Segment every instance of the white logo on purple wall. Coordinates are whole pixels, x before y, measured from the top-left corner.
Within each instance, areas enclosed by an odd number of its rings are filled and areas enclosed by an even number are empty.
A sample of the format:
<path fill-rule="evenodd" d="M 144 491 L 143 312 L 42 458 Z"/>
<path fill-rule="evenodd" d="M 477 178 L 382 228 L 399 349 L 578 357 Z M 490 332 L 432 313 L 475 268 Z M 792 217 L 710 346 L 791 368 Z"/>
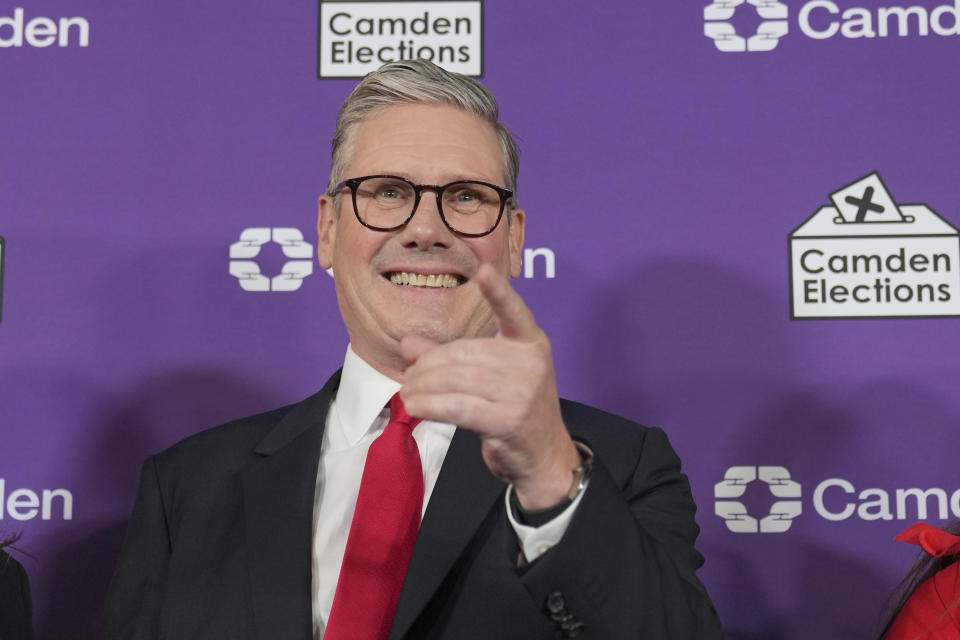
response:
<path fill-rule="evenodd" d="M 715 0 L 704 8 L 704 34 L 713 40 L 717 49 L 723 52 L 770 51 L 776 48 L 780 38 L 788 33 L 788 6 L 775 0 Z M 738 8 L 745 4 L 751 5 L 762 21 L 758 26 L 755 34 L 747 38 L 737 34 L 736 27 L 730 22 Z"/>
<path fill-rule="evenodd" d="M 304 279 L 313 273 L 313 246 L 305 241 L 299 228 L 276 228 L 248 228 L 241 232 L 239 241 L 230 245 L 229 273 L 238 279 L 240 286 L 247 291 L 263 292 L 270 291 L 295 291 L 300 288 Z M 262 274 L 259 264 L 254 260 L 260 253 L 262 246 L 270 242 L 280 245 L 284 255 L 288 259 L 281 269 L 281 273 L 271 278 Z"/>
<path fill-rule="evenodd" d="M 52 489 L 46 489 L 39 491 L 23 488 L 8 489 L 5 478 L 0 477 L 0 522 L 7 518 L 18 521 L 25 521 L 39 518 L 46 521 L 53 520 L 73 520 L 73 493 L 64 488 Z"/>
<path fill-rule="evenodd" d="M 317 70 L 318 78 L 359 78 L 388 62 L 421 58 L 431 61 L 448 70 L 472 76 L 483 76 L 483 0 L 447 0 L 372 2 L 365 0 L 321 0 L 319 10 Z"/>
<path fill-rule="evenodd" d="M 31 16 L 28 20 L 22 7 L 16 7 L 12 16 L 0 15 L 0 48 L 18 48 L 26 46 L 32 48 L 44 48 L 56 45 L 62 48 L 74 46 L 88 47 L 90 40 L 90 23 L 82 17 L 63 17 L 56 20 L 41 16 Z"/>
<path fill-rule="evenodd" d="M 791 295 L 791 317 L 795 319 L 949 317 L 960 316 L 960 236 L 957 229 L 925 204 L 898 204 L 878 172 L 873 172 L 828 194 L 831 204 L 822 206 L 789 235 Z"/>
<path fill-rule="evenodd" d="M 715 485 L 715 513 L 724 520 L 728 529 L 735 533 L 781 533 L 789 530 L 793 519 L 799 516 L 802 511 L 800 484 L 792 480 L 789 471 L 783 466 L 735 466 L 727 469 L 723 480 Z M 744 495 L 749 484 L 758 480 L 766 485 L 772 495 L 777 498 L 784 498 L 773 503 L 768 514 L 759 519 L 749 514 L 745 505 L 736 499 Z"/>
<path fill-rule="evenodd" d="M 300 288 L 302 281 L 313 273 L 313 245 L 304 241 L 302 232 L 295 228 L 244 228 L 238 241 L 230 245 L 230 274 L 237 278 L 243 290 L 260 292 L 271 291 L 294 291 Z M 557 259 L 554 251 L 547 247 L 524 248 L 522 260 L 524 279 L 544 278 L 556 279 Z M 263 275 L 260 265 L 254 260 L 260 253 L 262 247 L 271 241 L 280 245 L 285 256 L 290 259 L 283 265 L 281 274 L 271 278 Z M 335 271 L 331 268 L 325 271 L 333 278 Z"/>
<path fill-rule="evenodd" d="M 834 38 L 857 40 L 915 37 L 925 38 L 932 35 L 950 37 L 960 36 L 960 1 L 956 0 L 932 7 L 921 5 L 899 6 L 848 6 L 829 0 L 809 0 L 798 5 L 795 13 L 797 31 L 809 40 L 819 41 Z M 776 48 L 780 39 L 790 31 L 787 4 L 774 0 L 713 0 L 704 10 L 704 34 L 713 41 L 717 49 L 723 52 L 770 51 Z M 760 21 L 753 36 L 747 37 L 740 36 L 732 20 L 744 4 L 751 5 Z"/>
<path fill-rule="evenodd" d="M 715 485 L 715 514 L 724 520 L 729 531 L 736 533 L 781 533 L 787 531 L 802 512 L 801 485 L 792 479 L 788 470 L 781 466 L 734 466 L 727 469 L 723 480 Z M 854 519 L 870 522 L 877 521 L 894 521 L 960 518 L 960 489 L 908 487 L 898 488 L 869 487 L 859 490 L 849 480 L 838 477 L 830 477 L 819 482 L 811 493 L 813 513 L 824 520 L 838 522 Z M 749 485 L 755 482 L 763 483 L 775 499 L 767 514 L 759 518 L 751 515 L 743 500 Z"/>

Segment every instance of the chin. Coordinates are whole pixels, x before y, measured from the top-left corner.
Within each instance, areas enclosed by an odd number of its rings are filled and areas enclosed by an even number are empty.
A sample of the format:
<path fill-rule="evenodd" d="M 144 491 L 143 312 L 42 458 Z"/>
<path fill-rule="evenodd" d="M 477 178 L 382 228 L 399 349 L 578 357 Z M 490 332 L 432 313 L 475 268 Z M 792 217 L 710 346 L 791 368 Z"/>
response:
<path fill-rule="evenodd" d="M 465 317 L 462 313 L 452 313 L 450 308 L 433 308 L 429 305 L 423 305 L 420 310 L 426 312 L 415 316 L 409 313 L 404 322 L 396 324 L 387 334 L 398 342 L 408 335 L 417 335 L 442 344 L 462 338 L 491 337 L 496 334 L 497 324 L 489 308 L 484 305 L 473 307 L 472 312 Z"/>
<path fill-rule="evenodd" d="M 402 339 L 405 335 L 417 335 L 431 340 L 438 343 L 446 343 L 457 339 L 463 337 L 463 332 L 452 331 L 450 327 L 440 323 L 435 323 L 429 322 L 405 327 L 399 334 L 398 339 Z"/>

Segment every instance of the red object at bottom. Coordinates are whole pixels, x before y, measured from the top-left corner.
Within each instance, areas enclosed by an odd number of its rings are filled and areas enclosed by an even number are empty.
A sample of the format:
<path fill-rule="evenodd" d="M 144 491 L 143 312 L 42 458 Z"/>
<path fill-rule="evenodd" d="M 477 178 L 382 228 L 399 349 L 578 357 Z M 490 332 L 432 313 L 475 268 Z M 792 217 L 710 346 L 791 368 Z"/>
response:
<path fill-rule="evenodd" d="M 920 585 L 907 602 L 890 628 L 885 640 L 960 640 L 960 583 L 960 564 L 954 563 Z"/>

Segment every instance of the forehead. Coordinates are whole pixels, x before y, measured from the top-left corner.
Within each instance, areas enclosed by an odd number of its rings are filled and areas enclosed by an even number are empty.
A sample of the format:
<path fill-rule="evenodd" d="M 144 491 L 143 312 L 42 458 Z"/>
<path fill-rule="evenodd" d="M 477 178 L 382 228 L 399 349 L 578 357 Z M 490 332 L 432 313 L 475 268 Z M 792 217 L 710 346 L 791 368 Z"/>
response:
<path fill-rule="evenodd" d="M 450 105 L 412 104 L 392 106 L 365 119 L 358 124 L 353 137 L 352 153 L 347 166 L 347 177 L 353 177 L 380 173 L 395 174 L 422 183 L 442 183 L 465 178 L 479 179 L 499 184 L 503 181 L 504 169 L 498 138 L 493 126 L 477 116 Z"/>

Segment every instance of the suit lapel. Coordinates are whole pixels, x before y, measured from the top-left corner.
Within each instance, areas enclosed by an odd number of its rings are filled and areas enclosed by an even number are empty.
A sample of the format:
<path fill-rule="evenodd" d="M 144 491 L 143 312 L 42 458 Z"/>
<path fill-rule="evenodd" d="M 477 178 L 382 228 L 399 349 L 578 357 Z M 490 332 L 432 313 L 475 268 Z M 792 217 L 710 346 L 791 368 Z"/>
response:
<path fill-rule="evenodd" d="M 312 638 L 312 605 L 311 552 L 315 485 L 323 431 L 330 402 L 339 383 L 338 371 L 318 393 L 294 406 L 258 444 L 254 452 L 261 458 L 242 473 L 244 514 L 247 538 L 251 591 L 258 638 Z"/>
<path fill-rule="evenodd" d="M 482 459 L 480 441 L 475 434 L 457 428 L 444 460 L 437 482 L 426 511 L 411 559 L 389 637 L 393 640 L 402 638 L 438 588 L 484 519 L 502 496 L 505 484 L 492 475 Z"/>

